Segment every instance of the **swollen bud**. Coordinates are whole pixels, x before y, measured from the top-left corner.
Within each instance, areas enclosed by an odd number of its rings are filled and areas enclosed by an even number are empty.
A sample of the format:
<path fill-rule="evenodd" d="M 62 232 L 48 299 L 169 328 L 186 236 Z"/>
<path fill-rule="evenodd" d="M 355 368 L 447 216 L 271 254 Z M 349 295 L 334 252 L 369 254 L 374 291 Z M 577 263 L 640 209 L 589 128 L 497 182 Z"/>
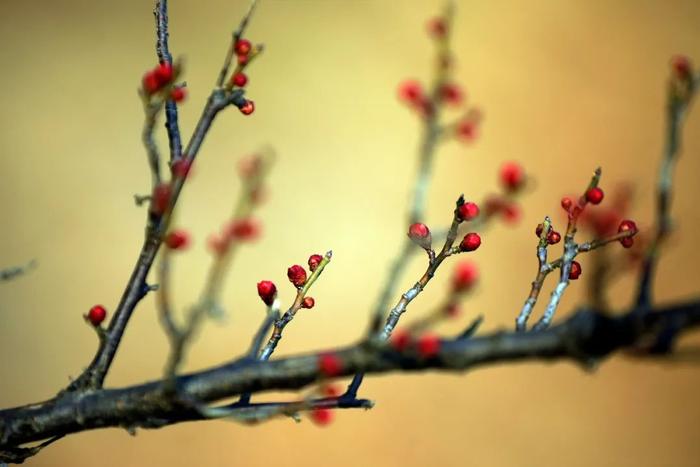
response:
<path fill-rule="evenodd" d="M 432 237 L 429 228 L 425 224 L 421 223 L 415 223 L 410 225 L 408 232 L 408 235 L 411 240 L 420 246 L 425 249 L 430 249 L 432 241 Z"/>
<path fill-rule="evenodd" d="M 275 299 L 277 295 L 277 290 L 275 284 L 271 281 L 267 280 L 263 280 L 257 284 L 257 288 L 258 294 L 262 300 L 266 305 L 271 306 Z"/>

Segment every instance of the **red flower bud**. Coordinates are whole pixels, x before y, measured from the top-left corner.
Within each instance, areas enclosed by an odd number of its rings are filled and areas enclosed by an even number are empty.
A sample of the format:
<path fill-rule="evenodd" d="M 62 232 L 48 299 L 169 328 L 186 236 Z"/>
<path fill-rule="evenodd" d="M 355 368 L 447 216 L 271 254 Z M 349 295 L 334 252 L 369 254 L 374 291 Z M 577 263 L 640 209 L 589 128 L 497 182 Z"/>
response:
<path fill-rule="evenodd" d="M 456 84 L 452 83 L 445 83 L 440 90 L 440 95 L 443 101 L 451 105 L 455 106 L 459 105 L 463 101 L 464 95 L 462 90 L 460 86 Z"/>
<path fill-rule="evenodd" d="M 332 353 L 327 353 L 319 355 L 318 360 L 318 367 L 321 375 L 327 377 L 331 377 L 339 375 L 342 371 L 342 363 L 338 356 Z"/>
<path fill-rule="evenodd" d="M 635 222 L 631 220 L 622 220 L 620 224 L 618 230 L 618 232 L 624 232 L 632 230 L 636 231 L 637 227 Z"/>
<path fill-rule="evenodd" d="M 315 303 L 315 300 L 311 297 L 305 297 L 302 302 L 301 307 L 306 309 L 310 309 L 314 307 Z"/>
<path fill-rule="evenodd" d="M 288 268 L 287 275 L 290 281 L 294 286 L 298 287 L 302 287 L 306 283 L 307 277 L 306 272 L 302 266 L 298 265 L 294 265 Z"/>
<path fill-rule="evenodd" d="M 520 208 L 518 204 L 514 202 L 502 205 L 501 214 L 504 221 L 510 224 L 517 224 L 521 217 L 521 212 Z"/>
<path fill-rule="evenodd" d="M 480 210 L 477 204 L 472 202 L 466 202 L 459 207 L 458 212 L 458 218 L 462 221 L 467 221 L 471 220 L 475 218 L 479 215 Z"/>
<path fill-rule="evenodd" d="M 631 237 L 627 237 L 620 239 L 620 241 L 621 245 L 625 248 L 629 248 L 633 246 L 634 242 L 634 239 Z"/>
<path fill-rule="evenodd" d="M 574 280 L 578 279 L 582 272 L 581 264 L 576 261 L 572 261 L 569 275 L 569 279 Z"/>
<path fill-rule="evenodd" d="M 171 186 L 166 183 L 161 183 L 155 187 L 152 194 L 151 205 L 151 211 L 155 214 L 159 215 L 165 212 L 169 205 L 172 192 Z"/>
<path fill-rule="evenodd" d="M 277 290 L 275 285 L 272 281 L 264 280 L 257 284 L 257 288 L 258 294 L 262 300 L 266 305 L 271 306 L 275 299 L 277 295 Z"/>
<path fill-rule="evenodd" d="M 189 246 L 190 242 L 190 236 L 186 231 L 182 230 L 175 230 L 168 233 L 164 241 L 167 247 L 173 250 L 184 250 Z"/>
<path fill-rule="evenodd" d="M 429 21 L 427 26 L 429 34 L 434 38 L 440 38 L 444 37 L 447 31 L 447 25 L 443 18 L 439 17 L 435 17 Z"/>
<path fill-rule="evenodd" d="M 260 234 L 260 226 L 254 219 L 246 218 L 245 219 L 233 220 L 228 226 L 225 233 L 232 239 L 242 241 L 248 241 L 256 239 Z"/>
<path fill-rule="evenodd" d="M 322 407 L 313 409 L 310 413 L 310 418 L 316 425 L 321 426 L 325 426 L 331 423 L 333 419 L 333 411 L 328 408 Z"/>
<path fill-rule="evenodd" d="M 183 87 L 179 87 L 172 89 L 172 90 L 170 94 L 170 99 L 171 99 L 176 102 L 181 102 L 186 98 L 187 92 L 185 88 Z"/>
<path fill-rule="evenodd" d="M 243 65 L 243 66 L 247 64 L 249 60 L 249 56 L 246 54 L 238 54 L 237 57 L 237 61 L 239 65 Z"/>
<path fill-rule="evenodd" d="M 420 246 L 425 249 L 429 249 L 431 245 L 432 239 L 431 234 L 429 228 L 425 224 L 421 223 L 415 223 L 409 226 L 408 234 L 409 238 Z"/>
<path fill-rule="evenodd" d="M 472 142 L 477 138 L 478 134 L 478 122 L 472 119 L 466 119 L 457 123 L 456 130 L 456 136 L 465 142 Z"/>
<path fill-rule="evenodd" d="M 439 337 L 433 334 L 423 334 L 418 340 L 417 345 L 417 349 L 420 356 L 424 358 L 429 358 L 435 356 L 439 352 L 441 344 Z"/>
<path fill-rule="evenodd" d="M 246 103 L 239 108 L 240 112 L 244 114 L 245 115 L 249 115 L 253 113 L 255 109 L 254 101 L 250 100 L 247 100 Z"/>
<path fill-rule="evenodd" d="M 692 72 L 692 66 L 690 61 L 687 56 L 677 55 L 672 58 L 671 63 L 672 68 L 674 73 L 680 78 L 684 80 L 691 76 Z"/>
<path fill-rule="evenodd" d="M 192 164 L 191 161 L 186 160 L 183 156 L 174 162 L 171 167 L 171 170 L 174 176 L 181 178 L 184 178 L 188 176 L 190 172 Z"/>
<path fill-rule="evenodd" d="M 551 230 L 547 236 L 547 240 L 548 244 L 553 245 L 559 243 L 561 239 L 561 237 L 560 233 L 553 230 Z"/>
<path fill-rule="evenodd" d="M 481 241 L 480 237 L 477 233 L 471 232 L 465 235 L 460 245 L 460 251 L 470 252 L 475 250 L 480 247 Z"/>
<path fill-rule="evenodd" d="M 167 63 L 163 63 L 154 68 L 154 73 L 161 87 L 169 83 L 173 78 L 173 68 L 171 64 Z"/>
<path fill-rule="evenodd" d="M 104 321 L 107 315 L 106 309 L 101 305 L 94 305 L 89 311 L 85 318 L 88 321 L 94 326 L 97 327 Z"/>
<path fill-rule="evenodd" d="M 500 170 L 500 180 L 505 189 L 512 192 L 519 190 L 525 184 L 525 175 L 524 170 L 521 165 L 515 162 L 508 162 L 503 164 Z"/>
<path fill-rule="evenodd" d="M 322 261 L 323 260 L 323 256 L 319 254 L 314 254 L 309 257 L 308 262 L 309 267 L 312 272 L 316 270 L 318 266 Z"/>
<path fill-rule="evenodd" d="M 413 80 L 409 80 L 400 84 L 398 92 L 399 98 L 403 101 L 410 104 L 416 104 L 424 100 L 423 90 L 421 84 L 417 81 Z"/>
<path fill-rule="evenodd" d="M 568 212 L 572 206 L 573 204 L 573 202 L 571 198 L 567 197 L 563 197 L 561 200 L 561 204 L 562 208 Z"/>
<path fill-rule="evenodd" d="M 239 72 L 234 74 L 232 78 L 232 82 L 234 85 L 239 87 L 243 87 L 247 84 L 248 80 L 247 76 L 243 73 Z"/>
<path fill-rule="evenodd" d="M 399 329 L 394 331 L 392 335 L 390 340 L 390 344 L 392 348 L 399 352 L 405 351 L 410 345 L 412 340 L 410 333 L 403 329 Z"/>
<path fill-rule="evenodd" d="M 248 55 L 252 48 L 252 45 L 250 41 L 246 39 L 239 39 L 235 44 L 234 49 L 237 55 Z"/>
<path fill-rule="evenodd" d="M 587 190 L 585 195 L 586 201 L 592 204 L 597 205 L 601 203 L 604 197 L 604 191 L 598 187 L 594 187 Z"/>
<path fill-rule="evenodd" d="M 158 79 L 156 75 L 153 71 L 150 71 L 145 74 L 142 79 L 142 84 L 144 91 L 148 94 L 153 94 L 160 89 L 160 84 Z"/>
<path fill-rule="evenodd" d="M 452 284 L 454 292 L 463 292 L 469 290 L 477 282 L 479 273 L 475 262 L 466 260 L 458 263 L 454 271 L 452 279 Z"/>

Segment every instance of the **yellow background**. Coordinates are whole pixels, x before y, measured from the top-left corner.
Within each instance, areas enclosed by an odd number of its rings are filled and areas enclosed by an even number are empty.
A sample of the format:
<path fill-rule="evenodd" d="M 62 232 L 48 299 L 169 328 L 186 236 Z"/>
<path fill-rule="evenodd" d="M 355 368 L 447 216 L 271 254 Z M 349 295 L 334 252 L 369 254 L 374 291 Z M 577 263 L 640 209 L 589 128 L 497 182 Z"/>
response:
<path fill-rule="evenodd" d="M 440 11 L 440 1 L 263 0 L 249 30 L 251 39 L 267 44 L 265 55 L 250 68 L 249 95 L 258 106 L 254 117 L 244 118 L 233 108 L 219 118 L 206 141 L 177 219 L 194 234 L 195 248 L 177 260 L 177 301 L 183 307 L 197 298 L 208 263 L 204 239 L 223 222 L 237 194 L 236 160 L 268 142 L 278 150 L 279 160 L 270 179 L 270 198 L 259 214 L 266 227 L 263 240 L 239 254 L 224 297 L 230 318 L 222 325 L 209 324 L 189 355 L 187 369 L 202 368 L 234 357 L 245 349 L 263 311 L 254 290 L 258 279 L 276 280 L 287 303 L 294 293 L 285 280 L 286 267 L 332 247 L 336 256 L 314 291 L 317 307 L 303 314 L 289 327 L 277 355 L 349 343 L 361 335 L 387 265 L 404 237 L 404 219 L 420 128 L 416 118 L 396 101 L 395 86 L 406 77 L 428 79 L 433 49 L 425 34 L 425 20 Z M 6 407 L 51 397 L 90 361 L 97 342 L 80 317 L 95 302 L 114 308 L 134 262 L 143 233 L 145 210 L 134 206 L 131 195 L 148 191 L 150 180 L 140 137 L 142 112 L 136 91 L 142 73 L 156 62 L 151 1 L 4 1 L 0 5 L 0 214 L 2 221 L 1 266 L 10 266 L 37 257 L 41 266 L 29 275 L 0 287 L 0 405 Z M 520 160 L 537 180 L 537 188 L 524 198 L 524 221 L 516 228 L 491 228 L 477 254 L 483 279 L 463 318 L 441 330 L 454 332 L 478 312 L 486 314 L 485 330 L 512 325 L 535 269 L 532 230 L 545 214 L 558 215 L 558 198 L 583 187 L 596 164 L 604 165 L 604 188 L 629 179 L 637 184 L 639 195 L 632 215 L 645 227 L 651 222 L 651 191 L 662 143 L 664 89 L 669 56 L 682 51 L 700 62 L 700 4 L 696 1 L 459 1 L 455 37 L 458 80 L 486 114 L 481 140 L 470 148 L 454 142 L 441 147 L 430 194 L 429 221 L 438 226 L 448 219 L 457 193 L 479 200 L 495 187 L 497 169 L 503 160 Z M 367 465 L 697 466 L 700 372 L 691 365 L 629 361 L 618 356 L 591 375 L 568 363 L 506 365 L 460 374 L 388 375 L 367 380 L 362 393 L 378 402 L 371 412 L 342 411 L 329 429 L 283 419 L 252 428 L 221 421 L 181 425 L 131 436 L 116 428 L 71 436 L 48 448 L 28 465 L 241 465 Z M 242 1 L 171 2 L 171 46 L 175 56 L 184 56 L 190 97 L 180 110 L 183 133 L 189 135 L 218 72 L 230 32 L 247 6 Z M 688 117 L 673 209 L 679 229 L 661 264 L 656 296 L 665 302 L 698 294 L 700 252 L 693 240 L 699 226 L 700 108 Z M 168 348 L 150 296 L 135 312 L 107 383 L 113 387 L 159 377 Z M 442 295 L 447 274 L 443 272 L 408 312 L 419 315 Z M 563 315 L 583 297 L 583 283 L 573 284 L 560 310 Z M 629 303 L 632 279 L 615 284 L 615 305 Z M 401 284 L 409 286 L 424 266 L 416 259 Z"/>

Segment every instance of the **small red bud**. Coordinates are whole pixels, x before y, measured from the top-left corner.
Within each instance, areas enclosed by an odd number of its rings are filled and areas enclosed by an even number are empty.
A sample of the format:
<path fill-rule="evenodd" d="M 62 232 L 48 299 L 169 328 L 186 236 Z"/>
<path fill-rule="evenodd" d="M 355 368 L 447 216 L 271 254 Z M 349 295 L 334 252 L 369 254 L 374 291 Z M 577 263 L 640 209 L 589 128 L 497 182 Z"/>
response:
<path fill-rule="evenodd" d="M 310 309 L 314 307 L 315 303 L 315 300 L 311 297 L 305 297 L 302 302 L 301 307 L 306 309 Z"/>
<path fill-rule="evenodd" d="M 458 212 L 458 216 L 461 221 L 467 221 L 471 220 L 475 218 L 479 215 L 480 210 L 477 204 L 473 202 L 466 202 L 459 207 Z"/>
<path fill-rule="evenodd" d="M 538 238 L 541 237 L 543 230 L 544 227 L 542 223 L 541 223 L 539 224 L 538 224 L 535 231 L 536 235 Z"/>
<path fill-rule="evenodd" d="M 314 254 L 309 257 L 308 262 L 309 267 L 312 272 L 316 270 L 318 266 L 322 261 L 323 260 L 323 256 L 319 254 Z"/>
<path fill-rule="evenodd" d="M 429 21 L 427 26 L 429 34 L 436 39 L 444 37 L 447 31 L 447 27 L 446 23 L 443 18 L 439 17 L 435 17 L 437 18 L 433 18 Z"/>
<path fill-rule="evenodd" d="M 461 121 L 457 123 L 456 134 L 458 138 L 465 142 L 471 142 L 475 140 L 478 136 L 478 122 L 472 119 L 467 119 Z"/>
<path fill-rule="evenodd" d="M 501 212 L 504 221 L 510 224 L 517 224 L 521 217 L 521 210 L 518 204 L 514 202 L 503 205 Z"/>
<path fill-rule="evenodd" d="M 637 230 L 637 227 L 635 222 L 631 220 L 623 220 L 622 222 L 621 220 L 618 230 L 618 232 L 624 232 L 632 230 Z"/>
<path fill-rule="evenodd" d="M 560 233 L 553 230 L 551 230 L 547 236 L 547 240 L 548 244 L 553 245 L 559 243 L 561 239 L 561 235 Z"/>
<path fill-rule="evenodd" d="M 687 56 L 677 55 L 672 58 L 671 62 L 671 66 L 674 73 L 680 78 L 684 80 L 688 78 L 692 73 L 692 66 L 690 61 Z"/>
<path fill-rule="evenodd" d="M 272 281 L 264 280 L 257 284 L 257 288 L 258 294 L 262 300 L 266 305 L 271 306 L 275 299 L 277 294 L 277 290 L 275 285 Z"/>
<path fill-rule="evenodd" d="M 245 54 L 238 54 L 237 57 L 237 61 L 239 65 L 243 65 L 244 66 L 248 63 L 249 59 L 249 56 Z"/>
<path fill-rule="evenodd" d="M 234 48 L 235 52 L 239 55 L 248 55 L 252 48 L 252 45 L 250 41 L 246 39 L 239 39 L 235 44 Z"/>
<path fill-rule="evenodd" d="M 247 76 L 243 73 L 239 72 L 234 74 L 232 78 L 232 82 L 234 85 L 239 87 L 243 87 L 247 84 L 248 80 Z"/>
<path fill-rule="evenodd" d="M 342 371 L 342 363 L 338 356 L 332 353 L 325 353 L 318 356 L 318 367 L 321 375 L 327 377 L 331 377 L 339 375 Z"/>
<path fill-rule="evenodd" d="M 561 205 L 564 210 L 569 211 L 573 204 L 573 202 L 571 198 L 567 197 L 563 197 L 561 200 Z"/>
<path fill-rule="evenodd" d="M 581 264 L 576 261 L 571 262 L 571 266 L 569 275 L 569 279 L 574 280 L 578 279 L 582 272 Z"/>
<path fill-rule="evenodd" d="M 316 425 L 321 426 L 325 426 L 331 423 L 334 415 L 332 410 L 328 408 L 322 407 L 313 409 L 310 413 L 310 418 Z"/>
<path fill-rule="evenodd" d="M 525 175 L 524 170 L 521 165 L 515 162 L 508 162 L 503 164 L 500 170 L 500 180 L 505 189 L 512 192 L 519 190 L 525 184 Z"/>
<path fill-rule="evenodd" d="M 400 352 L 404 351 L 410 346 L 412 338 L 409 332 L 403 329 L 399 329 L 394 331 L 391 337 L 390 342 L 391 347 L 397 351 Z"/>
<path fill-rule="evenodd" d="M 481 244 L 481 238 L 477 233 L 471 232 L 465 235 L 460 245 L 460 250 L 463 251 L 470 252 L 476 250 Z"/>
<path fill-rule="evenodd" d="M 416 104 L 422 101 L 424 96 L 421 84 L 417 81 L 413 80 L 409 80 L 400 84 L 398 92 L 399 98 L 403 101 L 410 104 Z"/>
<path fill-rule="evenodd" d="M 634 239 L 631 237 L 627 237 L 620 239 L 620 241 L 621 245 L 625 248 L 629 248 L 633 246 L 634 242 Z"/>
<path fill-rule="evenodd" d="M 173 68 L 171 64 L 167 63 L 163 63 L 154 68 L 154 73 L 161 87 L 165 85 L 171 81 L 173 77 Z"/>
<path fill-rule="evenodd" d="M 158 79 L 156 75 L 153 71 L 150 71 L 145 74 L 142 79 L 142 84 L 144 91 L 148 94 L 153 94 L 160 89 L 160 84 Z"/>
<path fill-rule="evenodd" d="M 302 266 L 298 265 L 294 265 L 289 267 L 287 273 L 288 278 L 293 285 L 297 287 L 301 287 L 306 283 L 307 277 L 306 272 Z"/>
<path fill-rule="evenodd" d="M 155 214 L 159 215 L 164 213 L 168 207 L 170 200 L 172 192 L 171 186 L 166 183 L 161 183 L 155 187 L 152 194 L 151 205 L 151 211 Z"/>
<path fill-rule="evenodd" d="M 172 164 L 171 169 L 173 175 L 180 178 L 184 178 L 188 176 L 190 172 L 192 163 L 183 157 L 178 159 Z"/>
<path fill-rule="evenodd" d="M 260 226 L 254 219 L 247 218 L 243 219 L 235 220 L 230 223 L 226 229 L 226 234 L 232 239 L 242 241 L 246 241 L 255 240 L 260 234 Z"/>
<path fill-rule="evenodd" d="M 421 223 L 415 223 L 409 226 L 408 234 L 409 238 L 424 249 L 428 249 L 431 247 L 432 237 L 429 228 L 425 224 Z"/>
<path fill-rule="evenodd" d="M 175 230 L 168 233 L 164 241 L 167 247 L 173 250 L 184 250 L 189 246 L 190 242 L 190 236 L 186 231 L 182 230 Z"/>
<path fill-rule="evenodd" d="M 601 203 L 604 197 L 604 191 L 598 187 L 594 187 L 587 190 L 585 195 L 586 201 L 592 204 L 597 205 Z"/>
<path fill-rule="evenodd" d="M 476 263 L 466 260 L 458 263 L 454 271 L 452 279 L 452 284 L 454 292 L 465 292 L 474 286 L 478 279 L 479 272 Z"/>
<path fill-rule="evenodd" d="M 181 102 L 185 99 L 187 95 L 187 90 L 183 87 L 177 87 L 173 89 L 172 90 L 170 94 L 170 99 L 171 99 L 176 102 Z"/>
<path fill-rule="evenodd" d="M 439 337 L 433 334 L 425 334 L 419 338 L 417 344 L 417 349 L 420 356 L 424 358 L 429 358 L 435 356 L 439 352 L 441 344 Z"/>
<path fill-rule="evenodd" d="M 440 90 L 440 96 L 444 102 L 450 105 L 457 106 L 461 104 L 463 100 L 464 94 L 460 86 L 456 84 L 452 83 L 445 83 Z"/>
<path fill-rule="evenodd" d="M 104 321 L 107 315 L 106 309 L 101 305 L 94 305 L 89 311 L 85 318 L 88 321 L 94 326 L 97 327 Z"/>
<path fill-rule="evenodd" d="M 242 114 L 246 115 L 250 115 L 254 112 L 255 108 L 254 101 L 250 100 L 247 100 L 245 104 L 242 105 L 239 109 Z"/>

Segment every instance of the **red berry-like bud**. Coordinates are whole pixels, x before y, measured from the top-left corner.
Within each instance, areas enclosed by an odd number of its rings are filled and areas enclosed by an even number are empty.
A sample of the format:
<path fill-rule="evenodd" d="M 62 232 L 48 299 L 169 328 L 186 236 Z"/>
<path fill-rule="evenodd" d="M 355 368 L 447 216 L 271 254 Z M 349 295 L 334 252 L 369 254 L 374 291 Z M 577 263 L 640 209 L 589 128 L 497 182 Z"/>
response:
<path fill-rule="evenodd" d="M 239 109 L 241 113 L 245 115 L 249 115 L 253 113 L 255 109 L 254 101 L 250 100 L 247 100 L 245 104 L 242 105 Z"/>
<path fill-rule="evenodd" d="M 631 220 L 622 220 L 620 224 L 618 230 L 618 232 L 624 232 L 633 230 L 636 231 L 637 227 L 635 222 Z"/>
<path fill-rule="evenodd" d="M 629 248 L 633 246 L 634 242 L 634 239 L 631 237 L 627 237 L 620 239 L 620 241 L 621 245 L 625 248 Z"/>
<path fill-rule="evenodd" d="M 471 220 L 475 218 L 479 215 L 480 210 L 477 204 L 473 202 L 466 202 L 459 207 L 458 212 L 458 216 L 461 221 L 467 221 Z"/>
<path fill-rule="evenodd" d="M 183 87 L 177 87 L 173 89 L 172 90 L 170 94 L 170 99 L 171 99 L 176 102 L 181 102 L 185 99 L 187 95 L 187 90 Z"/>
<path fill-rule="evenodd" d="M 319 254 L 314 254 L 309 257 L 308 262 L 309 267 L 312 272 L 316 270 L 318 266 L 322 261 L 323 260 L 323 256 Z"/>
<path fill-rule="evenodd" d="M 525 172 L 521 165 L 515 162 L 508 162 L 503 164 L 500 170 L 500 180 L 505 189 L 512 192 L 519 190 L 525 184 Z"/>
<path fill-rule="evenodd" d="M 186 231 L 182 230 L 174 230 L 167 235 L 164 241 L 167 247 L 173 250 L 184 250 L 189 246 L 190 242 L 190 236 Z"/>
<path fill-rule="evenodd" d="M 569 275 L 569 279 L 574 280 L 578 279 L 581 274 L 582 270 L 581 265 L 576 261 L 572 261 Z"/>
<path fill-rule="evenodd" d="M 424 249 L 428 249 L 431 247 L 432 237 L 429 228 L 425 224 L 421 223 L 415 223 L 409 226 L 408 234 L 409 238 Z"/>
<path fill-rule="evenodd" d="M 458 304 L 454 303 L 452 303 L 445 307 L 444 311 L 447 316 L 451 318 L 455 318 L 459 316 L 461 313 L 461 308 Z"/>
<path fill-rule="evenodd" d="M 561 200 L 561 204 L 562 208 L 568 212 L 571 208 L 573 204 L 573 202 L 571 198 L 567 197 L 563 197 Z"/>
<path fill-rule="evenodd" d="M 333 421 L 333 411 L 328 408 L 322 407 L 313 409 L 310 413 L 310 418 L 316 425 L 321 426 L 325 426 L 329 424 Z"/>
<path fill-rule="evenodd" d="M 232 78 L 232 82 L 234 85 L 239 87 L 243 87 L 247 84 L 248 80 L 247 76 L 243 73 L 239 72 L 234 74 Z"/>
<path fill-rule="evenodd" d="M 154 68 L 154 73 L 161 87 L 165 85 L 171 81 L 173 77 L 173 68 L 171 64 L 167 63 L 163 63 Z"/>
<path fill-rule="evenodd" d="M 257 283 L 257 288 L 258 294 L 262 300 L 266 305 L 271 306 L 273 303 L 277 295 L 277 290 L 275 284 L 271 281 L 265 280 Z"/>
<path fill-rule="evenodd" d="M 476 250 L 481 245 L 481 238 L 477 233 L 471 232 L 466 234 L 460 244 L 460 251 L 470 252 Z"/>
<path fill-rule="evenodd" d="M 394 331 L 391 337 L 390 342 L 391 347 L 400 352 L 404 351 L 410 346 L 412 339 L 410 333 L 403 329 L 399 329 Z"/>
<path fill-rule="evenodd" d="M 477 138 L 478 134 L 478 122 L 474 120 L 470 119 L 466 119 L 461 121 L 457 123 L 456 132 L 457 137 L 466 142 L 472 142 Z"/>
<path fill-rule="evenodd" d="M 551 230 L 547 236 L 547 240 L 548 244 L 553 245 L 559 243 L 561 239 L 561 237 L 560 233 L 555 231 Z"/>
<path fill-rule="evenodd" d="M 443 18 L 437 17 L 430 20 L 427 25 L 429 34 L 435 38 L 440 38 L 444 37 L 447 31 L 447 27 L 446 23 Z"/>
<path fill-rule="evenodd" d="M 601 203 L 604 197 L 604 191 L 598 187 L 594 187 L 587 190 L 585 195 L 586 201 L 592 204 L 597 205 Z"/>
<path fill-rule="evenodd" d="M 154 71 L 150 71 L 145 74 L 142 79 L 142 84 L 144 91 L 148 94 L 153 94 L 160 89 L 160 83 Z"/>
<path fill-rule="evenodd" d="M 238 54 L 237 57 L 237 61 L 239 65 L 243 65 L 243 66 L 247 64 L 249 60 L 249 56 L 245 54 Z"/>
<path fill-rule="evenodd" d="M 256 239 L 260 234 L 260 225 L 253 219 L 247 218 L 232 221 L 228 226 L 226 230 L 227 235 L 232 239 L 242 241 L 248 241 Z"/>
<path fill-rule="evenodd" d="M 342 371 L 342 363 L 338 356 L 332 353 L 327 353 L 319 355 L 318 360 L 318 367 L 321 375 L 327 377 L 331 377 L 339 375 Z"/>
<path fill-rule="evenodd" d="M 417 81 L 413 80 L 409 80 L 400 84 L 398 92 L 400 99 L 405 102 L 411 104 L 415 104 L 423 101 L 423 92 L 421 84 Z"/>
<path fill-rule="evenodd" d="M 252 45 L 250 41 L 246 39 L 239 39 L 235 44 L 234 49 L 237 54 L 242 55 L 248 55 L 252 48 Z"/>
<path fill-rule="evenodd" d="M 542 223 L 541 223 L 539 224 L 538 224 L 535 231 L 536 235 L 538 238 L 541 237 L 543 230 L 544 227 Z"/>
<path fill-rule="evenodd" d="M 672 68 L 674 73 L 680 78 L 684 80 L 688 78 L 692 73 L 692 66 L 690 61 L 687 56 L 677 55 L 672 58 L 671 63 Z"/>
<path fill-rule="evenodd" d="M 314 307 L 315 303 L 315 300 L 311 297 L 305 297 L 302 302 L 301 307 L 306 309 L 310 309 Z"/>
<path fill-rule="evenodd" d="M 424 358 L 429 358 L 435 356 L 439 352 L 441 344 L 439 337 L 433 334 L 425 334 L 419 338 L 417 344 L 417 349 L 420 356 Z"/>
<path fill-rule="evenodd" d="M 306 272 L 302 266 L 298 265 L 294 265 L 289 267 L 287 273 L 289 279 L 292 284 L 297 287 L 301 287 L 306 283 L 307 277 Z"/>
<path fill-rule="evenodd" d="M 171 169 L 173 175 L 180 178 L 184 178 L 188 176 L 190 172 L 192 163 L 183 157 L 178 159 L 172 164 Z"/>
<path fill-rule="evenodd" d="M 151 205 L 151 211 L 155 214 L 161 215 L 165 212 L 169 205 L 172 192 L 171 186 L 166 183 L 161 183 L 155 187 L 152 194 Z"/>
<path fill-rule="evenodd" d="M 97 327 L 104 321 L 107 315 L 106 309 L 101 305 L 94 305 L 89 311 L 85 318 L 88 321 L 94 326 Z"/>
<path fill-rule="evenodd" d="M 452 83 L 446 83 L 441 87 L 440 91 L 440 95 L 443 101 L 448 104 L 455 106 L 457 106 L 461 104 L 464 98 L 464 94 L 460 86 L 456 84 Z"/>
<path fill-rule="evenodd" d="M 454 292 L 465 292 L 474 286 L 478 279 L 478 269 L 476 263 L 466 260 L 468 261 L 462 261 L 458 263 L 454 271 L 452 279 L 452 284 Z"/>

